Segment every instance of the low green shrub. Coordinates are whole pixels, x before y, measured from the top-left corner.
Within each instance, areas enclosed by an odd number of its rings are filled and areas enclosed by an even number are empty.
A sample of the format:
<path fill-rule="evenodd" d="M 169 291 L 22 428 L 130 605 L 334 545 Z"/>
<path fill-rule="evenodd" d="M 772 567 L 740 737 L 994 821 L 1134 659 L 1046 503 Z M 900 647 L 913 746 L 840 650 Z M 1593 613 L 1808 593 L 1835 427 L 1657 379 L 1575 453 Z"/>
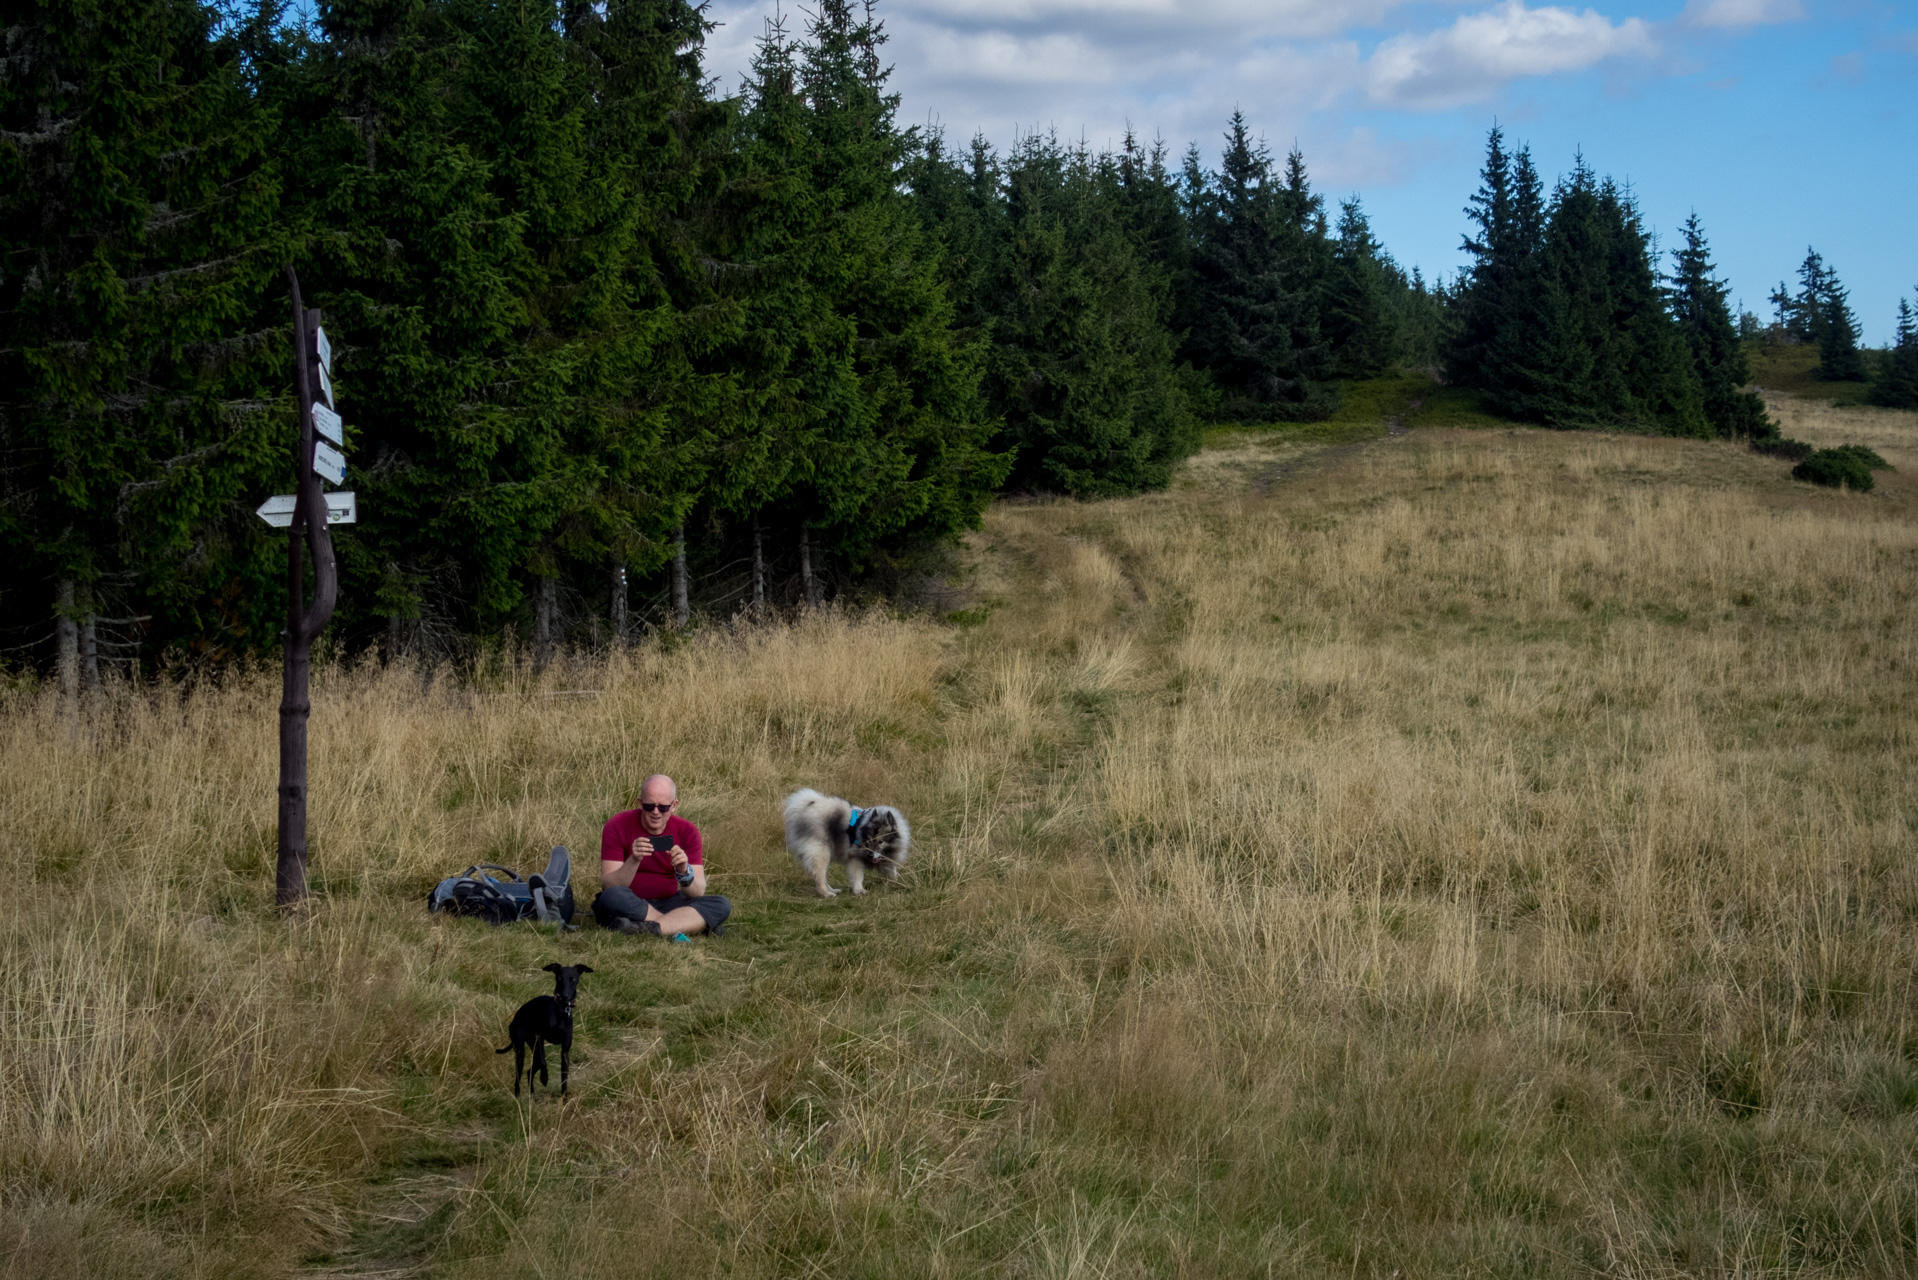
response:
<path fill-rule="evenodd" d="M 1880 455 L 1866 447 L 1847 444 L 1831 449 L 1813 451 L 1793 469 L 1792 475 L 1796 479 L 1830 487 L 1848 487 L 1860 491 L 1869 491 L 1874 487 L 1873 471 L 1893 469 Z"/>

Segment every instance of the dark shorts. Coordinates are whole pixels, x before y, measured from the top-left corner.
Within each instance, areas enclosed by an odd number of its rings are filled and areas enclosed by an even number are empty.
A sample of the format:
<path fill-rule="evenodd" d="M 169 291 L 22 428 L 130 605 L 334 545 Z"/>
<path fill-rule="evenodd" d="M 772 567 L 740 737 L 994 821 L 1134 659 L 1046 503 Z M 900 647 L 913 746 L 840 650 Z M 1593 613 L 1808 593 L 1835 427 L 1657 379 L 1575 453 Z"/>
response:
<path fill-rule="evenodd" d="M 728 898 L 713 893 L 694 898 L 680 892 L 666 898 L 642 899 L 627 888 L 607 888 L 601 890 L 593 903 L 593 915 L 602 928 L 612 927 L 614 920 L 624 917 L 643 922 L 647 917 L 646 906 L 662 914 L 681 907 L 690 907 L 702 917 L 708 933 L 721 934 L 732 909 Z"/>

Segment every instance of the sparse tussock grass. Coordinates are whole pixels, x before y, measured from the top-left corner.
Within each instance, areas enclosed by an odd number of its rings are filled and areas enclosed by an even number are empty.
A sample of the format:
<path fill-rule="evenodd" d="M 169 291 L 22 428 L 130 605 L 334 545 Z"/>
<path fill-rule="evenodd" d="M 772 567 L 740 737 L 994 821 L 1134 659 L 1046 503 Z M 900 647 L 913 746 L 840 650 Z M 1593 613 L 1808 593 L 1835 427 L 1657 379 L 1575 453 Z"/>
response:
<path fill-rule="evenodd" d="M 1901 466 L 1869 496 L 1793 486 L 1785 464 L 1724 444 L 1532 432 L 1429 432 L 1313 453 L 1280 433 L 1201 456 L 1174 491 L 1116 503 L 999 506 L 976 541 L 968 625 L 830 613 L 556 665 L 442 672 L 334 665 L 315 684 L 313 827 L 319 896 L 307 921 L 270 917 L 274 673 L 109 695 L 77 716 L 28 691 L 0 706 L 0 856 L 19 903 L 4 925 L 4 1255 L 11 1274 L 321 1273 L 871 1275 L 1886 1275 L 1918 1271 L 1918 1034 L 1915 1030 L 1918 543 L 1910 415 L 1876 415 L 1858 439 Z M 598 824 L 656 767 L 673 770 L 738 913 L 727 937 L 680 948 L 429 920 L 420 901 L 430 881 L 479 858 L 523 866 L 563 839 L 590 871 Z M 776 803 L 797 783 L 904 806 L 918 837 L 908 891 L 816 902 L 780 847 Z M 548 959 L 587 960 L 572 1104 L 513 1104 L 492 1048 Z"/>

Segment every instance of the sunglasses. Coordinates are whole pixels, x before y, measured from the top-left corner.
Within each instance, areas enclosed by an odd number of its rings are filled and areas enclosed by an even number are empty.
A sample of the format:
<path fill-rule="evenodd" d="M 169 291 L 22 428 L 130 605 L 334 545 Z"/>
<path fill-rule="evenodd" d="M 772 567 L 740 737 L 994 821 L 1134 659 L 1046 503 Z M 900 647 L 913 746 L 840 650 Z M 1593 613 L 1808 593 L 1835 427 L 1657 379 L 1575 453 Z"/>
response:
<path fill-rule="evenodd" d="M 655 813 L 665 813 L 671 810 L 676 802 L 652 803 L 643 802 L 638 805 L 639 810 Z"/>

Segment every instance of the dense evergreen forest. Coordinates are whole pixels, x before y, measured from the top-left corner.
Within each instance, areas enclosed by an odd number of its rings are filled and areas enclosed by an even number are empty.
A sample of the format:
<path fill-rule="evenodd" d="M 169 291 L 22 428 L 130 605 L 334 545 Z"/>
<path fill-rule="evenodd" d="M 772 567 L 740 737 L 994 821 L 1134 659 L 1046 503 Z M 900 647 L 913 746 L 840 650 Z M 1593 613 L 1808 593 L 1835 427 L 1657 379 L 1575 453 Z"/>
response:
<path fill-rule="evenodd" d="M 1029 134 L 1005 152 L 900 126 L 871 6 L 823 0 L 801 33 L 769 24 L 742 92 L 717 96 L 701 67 L 702 11 L 682 0 L 492 4 L 482 0 L 332 0 L 306 25 L 270 4 L 242 11 L 189 0 L 39 1 L 10 11 L 0 100 L 0 662 L 91 681 L 104 665 L 226 660 L 274 651 L 284 615 L 284 537 L 252 514 L 261 499 L 290 489 L 294 416 L 287 263 L 326 318 L 361 519 L 336 531 L 344 601 L 331 635 L 343 647 L 440 656 L 508 634 L 539 647 L 602 642 L 649 626 L 900 587 L 1004 490 L 1098 496 L 1163 486 L 1207 423 L 1309 421 L 1335 411 L 1341 383 L 1411 367 L 1475 390 L 1495 413 L 1549 425 L 1759 438 L 1774 434 L 1747 382 L 1745 344 L 1757 338 L 1818 344 L 1824 377 L 1875 380 L 1883 404 L 1918 402 L 1918 332 L 1902 306 L 1896 347 L 1869 370 L 1842 285 L 1814 253 L 1770 328 L 1731 312 L 1696 216 L 1665 265 L 1628 193 L 1579 161 L 1547 191 L 1530 155 L 1494 129 L 1469 215 L 1468 268 L 1447 284 L 1401 268 L 1374 237 L 1356 198 L 1329 208 L 1297 150 L 1277 160 L 1235 113 L 1216 168 L 1129 136 L 1111 153 Z"/>

